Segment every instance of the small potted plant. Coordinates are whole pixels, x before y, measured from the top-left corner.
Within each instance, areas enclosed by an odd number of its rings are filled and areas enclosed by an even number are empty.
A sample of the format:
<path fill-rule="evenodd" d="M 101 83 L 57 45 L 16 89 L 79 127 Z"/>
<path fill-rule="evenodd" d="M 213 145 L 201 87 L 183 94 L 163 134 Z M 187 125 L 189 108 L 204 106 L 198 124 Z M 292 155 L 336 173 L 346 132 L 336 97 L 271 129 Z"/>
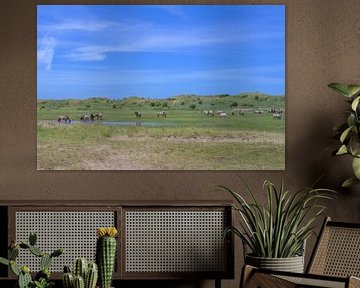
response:
<path fill-rule="evenodd" d="M 98 268 L 96 263 L 90 262 L 85 258 L 78 258 L 74 263 L 73 272 L 69 266 L 64 266 L 64 271 L 62 279 L 63 281 L 63 288 L 72 288 L 76 287 L 83 288 L 95 288 L 97 283 L 98 275 Z"/>
<path fill-rule="evenodd" d="M 11 271 L 18 277 L 18 288 L 49 288 L 54 286 L 54 282 L 50 280 L 50 267 L 53 258 L 62 255 L 64 251 L 63 249 L 58 249 L 50 253 L 43 252 L 36 244 L 37 240 L 37 235 L 34 233 L 30 233 L 29 239 L 29 243 L 21 242 L 17 243 L 15 242 L 11 243 L 8 253 L 8 259 L 0 257 L 0 263 L 5 265 L 10 266 Z M 38 273 L 37 272 L 33 280 L 30 272 L 30 268 L 25 265 L 19 265 L 16 261 L 19 255 L 20 249 L 27 250 L 35 256 L 40 258 L 40 267 L 41 269 Z"/>
<path fill-rule="evenodd" d="M 248 201 L 238 193 L 226 187 L 220 186 L 233 196 L 236 202 L 233 207 L 240 217 L 239 227 L 232 226 L 227 228 L 225 232 L 227 233 L 231 232 L 240 237 L 245 248 L 244 253 L 245 263 L 256 267 L 268 269 L 303 273 L 304 263 L 304 248 L 305 242 L 314 232 L 316 225 L 315 223 L 319 216 L 323 215 L 326 207 L 319 205 L 318 200 L 325 199 L 331 199 L 334 191 L 327 189 L 322 189 L 306 188 L 294 193 L 285 190 L 282 184 L 279 190 L 274 184 L 267 180 L 263 183 L 267 194 L 267 202 L 265 206 L 258 202 L 253 193 L 242 179 L 246 192 L 252 201 Z M 246 252 L 250 249 L 250 253 Z"/>
<path fill-rule="evenodd" d="M 340 143 L 333 154 L 337 156 L 346 155 L 350 155 L 352 158 L 352 168 L 355 175 L 343 182 L 342 187 L 348 187 L 354 184 L 360 183 L 360 109 L 359 105 L 360 99 L 360 85 L 346 85 L 339 83 L 332 83 L 327 86 L 339 94 L 347 98 L 347 102 L 349 103 L 351 107 L 347 114 L 347 118 L 345 122 L 338 125 L 334 128 Z"/>

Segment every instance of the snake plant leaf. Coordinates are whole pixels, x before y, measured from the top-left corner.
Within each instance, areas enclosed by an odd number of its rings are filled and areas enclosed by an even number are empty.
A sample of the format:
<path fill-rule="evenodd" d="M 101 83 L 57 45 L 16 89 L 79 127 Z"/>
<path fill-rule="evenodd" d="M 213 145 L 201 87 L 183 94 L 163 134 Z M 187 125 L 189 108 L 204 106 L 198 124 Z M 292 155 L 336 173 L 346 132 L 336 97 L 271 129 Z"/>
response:
<path fill-rule="evenodd" d="M 350 98 L 351 96 L 350 91 L 348 89 L 347 85 L 346 85 L 339 83 L 332 83 L 328 84 L 328 87 L 332 89 L 343 96 Z"/>
<path fill-rule="evenodd" d="M 340 138 L 341 143 L 345 143 L 344 142 L 347 138 L 348 135 L 351 130 L 352 130 L 353 126 L 348 127 L 341 135 Z"/>
<path fill-rule="evenodd" d="M 351 107 L 353 111 L 357 111 L 356 110 L 359 104 L 360 98 L 360 96 L 356 97 L 352 102 Z"/>
<path fill-rule="evenodd" d="M 356 178 L 360 180 L 360 158 L 354 157 L 352 162 L 352 166 L 354 173 L 356 177 Z"/>
<path fill-rule="evenodd" d="M 226 231 L 231 232 L 243 239 L 244 244 L 249 247 L 254 255 L 260 257 L 291 257 L 296 255 L 300 255 L 304 240 L 308 238 L 313 231 L 314 227 L 313 223 L 323 210 L 323 206 L 318 206 L 316 201 L 323 199 L 331 199 L 330 194 L 335 191 L 324 189 L 305 188 L 293 193 L 284 190 L 283 185 L 279 189 L 269 181 L 265 181 L 263 186 L 267 193 L 267 203 L 263 205 L 255 201 L 251 197 L 251 202 L 247 202 L 240 194 L 222 186 L 223 189 L 231 194 L 236 199 L 235 209 L 240 215 L 240 228 L 232 227 Z M 254 195 L 246 185 L 245 193 Z M 310 210 L 316 213 L 311 218 L 309 212 Z"/>
<path fill-rule="evenodd" d="M 340 156 L 338 155 L 343 155 L 349 153 L 346 145 L 342 145 L 338 150 L 335 155 Z"/>
<path fill-rule="evenodd" d="M 355 177 L 352 177 L 343 182 L 342 186 L 343 188 L 347 188 L 353 185 L 358 184 L 360 183 L 360 180 L 359 179 Z"/>

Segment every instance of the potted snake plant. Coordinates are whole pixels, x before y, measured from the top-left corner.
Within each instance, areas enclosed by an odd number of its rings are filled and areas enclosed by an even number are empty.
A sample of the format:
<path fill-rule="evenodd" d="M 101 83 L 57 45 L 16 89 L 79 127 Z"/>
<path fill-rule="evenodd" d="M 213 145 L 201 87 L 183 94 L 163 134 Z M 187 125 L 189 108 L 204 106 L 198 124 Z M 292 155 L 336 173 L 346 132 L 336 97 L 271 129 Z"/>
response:
<path fill-rule="evenodd" d="M 248 202 L 241 194 L 221 185 L 221 188 L 230 193 L 235 198 L 234 210 L 240 215 L 238 226 L 229 227 L 225 230 L 225 234 L 232 233 L 241 238 L 244 248 L 244 259 L 245 263 L 253 266 L 272 270 L 296 272 L 302 273 L 304 269 L 304 253 L 305 241 L 313 234 L 316 227 L 316 220 L 325 213 L 326 207 L 319 204 L 319 200 L 331 199 L 334 191 L 327 189 L 322 189 L 306 188 L 294 193 L 285 190 L 283 185 L 278 189 L 274 184 L 267 180 L 263 183 L 267 196 L 267 201 L 266 205 L 260 204 L 247 184 L 242 179 L 245 189 L 245 193 L 252 199 Z"/>
<path fill-rule="evenodd" d="M 349 103 L 351 107 L 347 114 L 347 118 L 345 122 L 338 125 L 334 127 L 335 132 L 336 130 L 337 135 L 336 135 L 339 140 L 339 144 L 333 154 L 337 156 L 349 155 L 352 157 L 352 161 L 353 177 L 350 178 L 344 181 L 342 185 L 344 187 L 348 187 L 352 185 L 360 183 L 360 109 L 359 105 L 360 99 L 360 85 L 346 85 L 339 83 L 332 83 L 327 86 L 339 94 L 347 98 L 347 102 Z"/>

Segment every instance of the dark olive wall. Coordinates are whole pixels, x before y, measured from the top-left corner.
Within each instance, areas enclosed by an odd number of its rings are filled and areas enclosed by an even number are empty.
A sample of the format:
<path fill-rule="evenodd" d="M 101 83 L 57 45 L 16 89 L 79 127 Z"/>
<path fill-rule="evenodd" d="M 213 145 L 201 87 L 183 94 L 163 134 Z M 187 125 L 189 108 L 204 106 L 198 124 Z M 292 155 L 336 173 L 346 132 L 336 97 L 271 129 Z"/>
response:
<path fill-rule="evenodd" d="M 239 186 L 238 174 L 242 176 L 257 192 L 257 196 L 264 202 L 265 196 L 261 189 L 263 180 L 268 179 L 278 185 L 283 178 L 287 188 L 294 190 L 310 184 L 324 173 L 320 185 L 340 191 L 337 200 L 332 202 L 328 212 L 334 219 L 346 221 L 360 221 L 360 186 L 345 190 L 339 188 L 342 181 L 351 175 L 351 164 L 346 157 L 336 158 L 326 149 L 332 143 L 332 127 L 344 117 L 345 100 L 329 90 L 326 85 L 331 82 L 360 83 L 360 22 L 356 20 L 360 14 L 360 0 L 339 0 L 239 1 L 183 1 L 178 4 L 226 4 L 286 4 L 286 94 L 287 100 L 286 123 L 286 171 L 171 171 L 167 172 L 153 171 L 130 172 L 124 171 L 36 171 L 36 4 L 82 4 L 86 3 L 99 4 L 174 3 L 170 1 L 58 1 L 0 0 L 0 179 L 0 200 L 102 200 L 211 200 L 230 199 L 226 194 L 215 191 L 214 185 L 221 184 L 234 188 Z M 236 287 L 239 275 L 236 281 L 226 281 L 225 287 Z M 237 260 L 236 269 L 240 269 L 241 261 Z M 211 287 L 212 283 L 205 283 L 202 287 Z"/>

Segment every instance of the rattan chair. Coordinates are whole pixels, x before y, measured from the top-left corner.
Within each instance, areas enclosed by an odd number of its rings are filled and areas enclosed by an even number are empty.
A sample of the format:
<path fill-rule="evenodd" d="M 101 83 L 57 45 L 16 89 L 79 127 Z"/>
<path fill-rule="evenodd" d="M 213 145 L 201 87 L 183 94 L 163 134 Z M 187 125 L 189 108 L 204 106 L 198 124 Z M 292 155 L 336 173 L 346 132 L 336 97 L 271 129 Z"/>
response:
<path fill-rule="evenodd" d="M 245 288 L 254 288 L 297 287 L 312 287 L 351 288 L 360 287 L 360 248 L 360 224 L 351 223 L 333 222 L 330 218 L 326 218 L 323 225 L 305 274 L 273 271 L 255 268 L 249 265 L 245 265 L 242 272 L 240 287 Z"/>

